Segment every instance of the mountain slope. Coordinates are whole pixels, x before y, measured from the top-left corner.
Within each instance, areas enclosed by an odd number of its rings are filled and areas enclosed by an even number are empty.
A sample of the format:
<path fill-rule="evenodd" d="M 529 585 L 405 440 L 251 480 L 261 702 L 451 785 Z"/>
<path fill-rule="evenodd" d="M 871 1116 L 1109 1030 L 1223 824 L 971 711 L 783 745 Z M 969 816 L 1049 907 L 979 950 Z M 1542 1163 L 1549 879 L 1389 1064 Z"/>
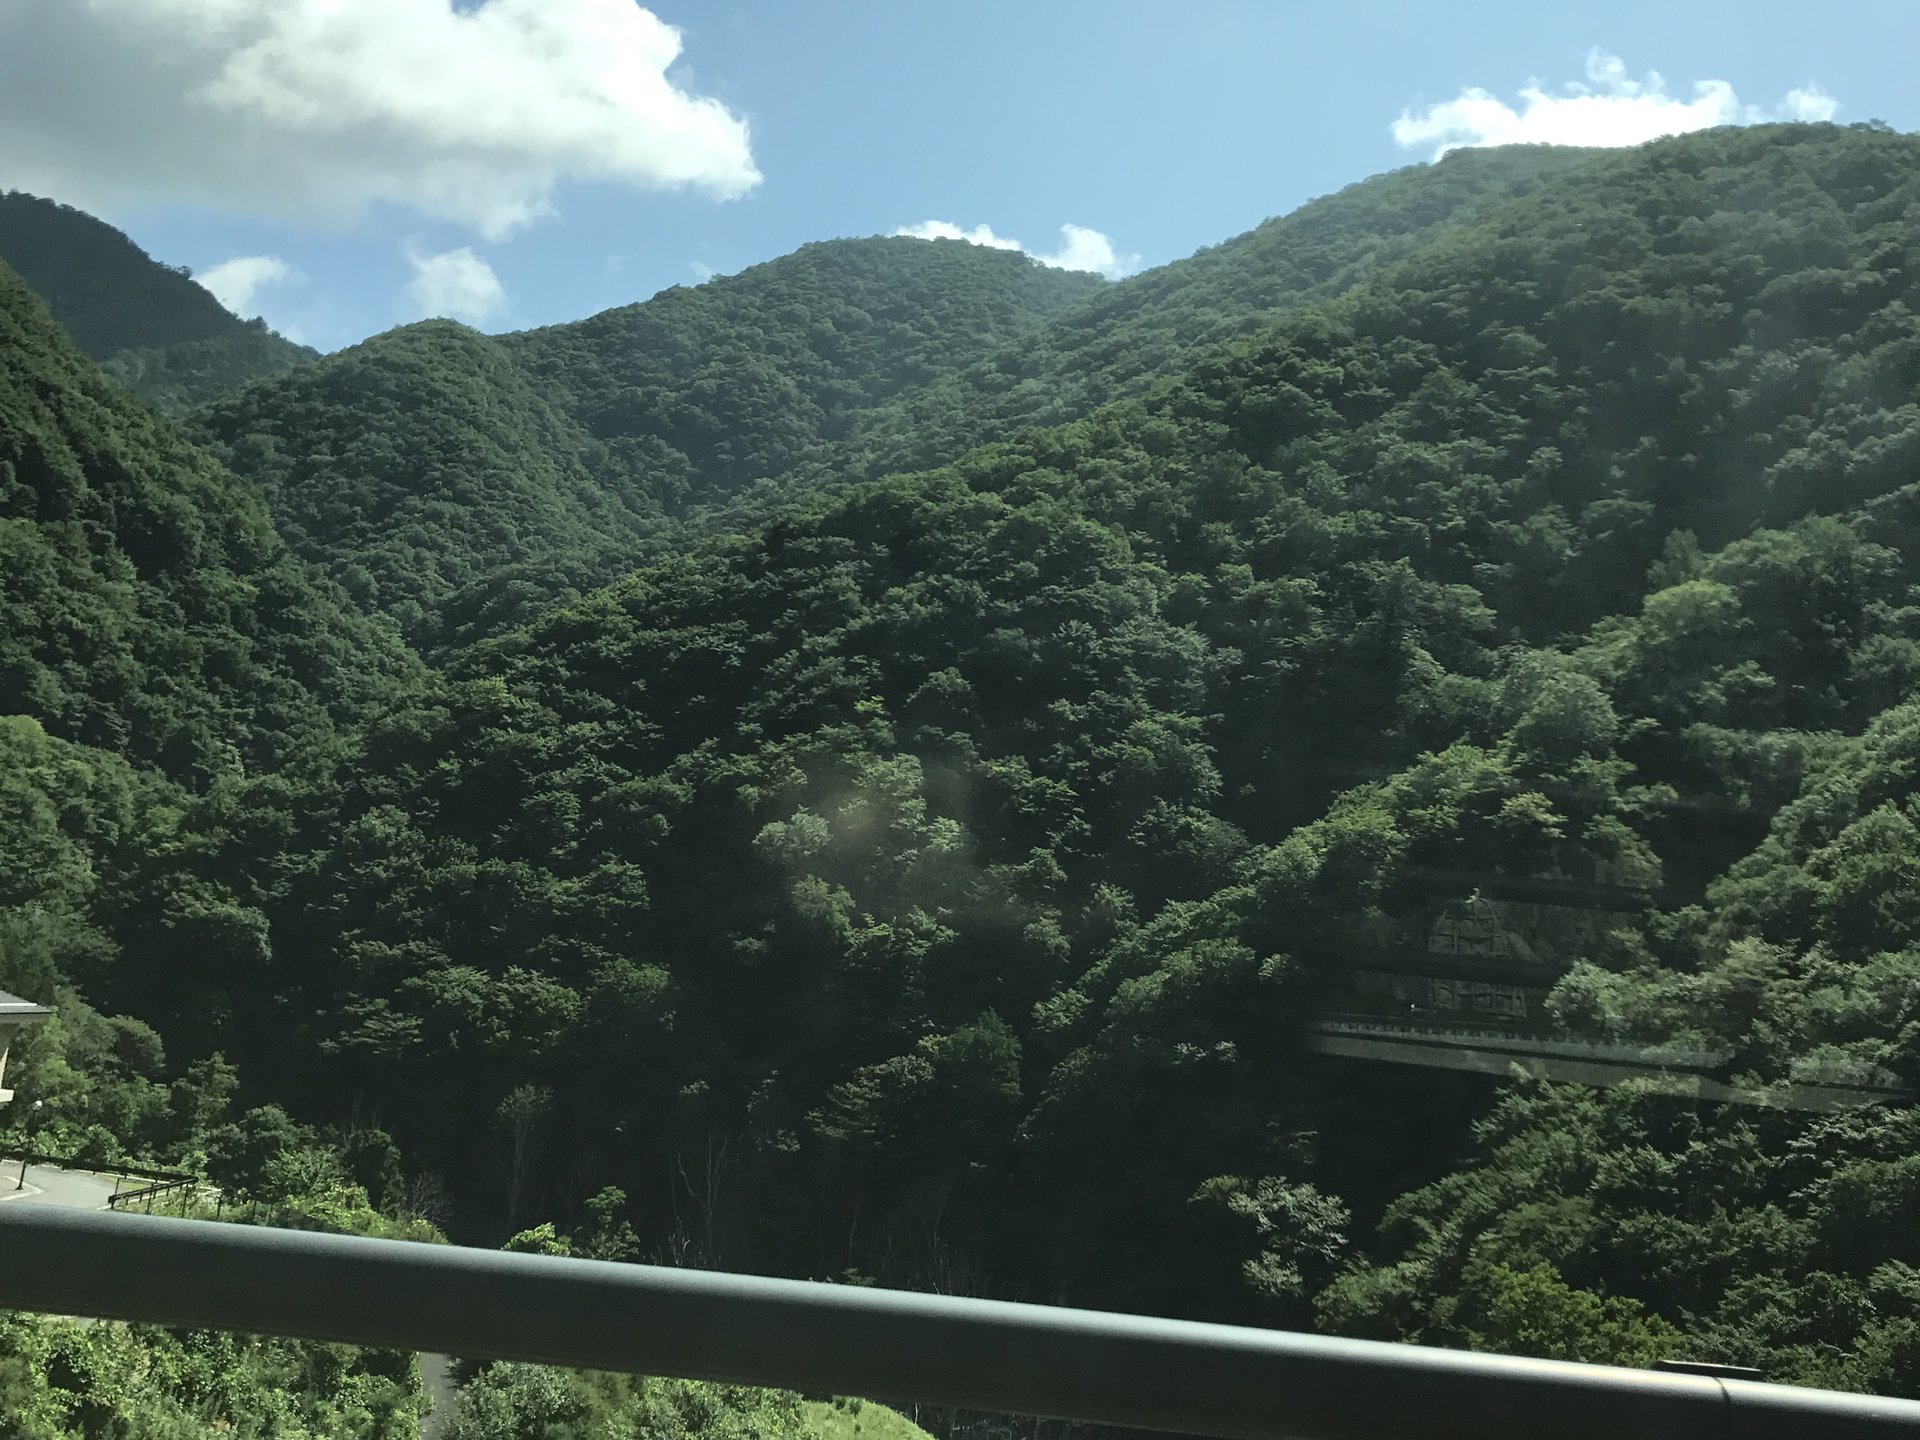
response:
<path fill-rule="evenodd" d="M 233 769 L 278 765 L 332 722 L 353 718 L 413 666 L 391 635 L 376 628 L 283 547 L 259 498 L 143 406 L 116 390 L 77 350 L 23 280 L 0 264 L 0 710 L 33 717 L 52 734 L 142 761 L 190 784 Z"/>
<path fill-rule="evenodd" d="M 1009 1289 L 1085 1303 L 1300 1324 L 1352 1254 L 1351 1214 L 1380 1212 L 1413 1165 L 1445 1171 L 1456 1130 L 1388 1147 L 1349 1142 L 1413 1104 L 1404 1080 L 1357 1081 L 1306 1052 L 1300 1025 L 1349 993 L 1356 954 L 1420 947 L 1435 916 L 1472 886 L 1529 883 L 1648 897 L 1555 943 L 1621 982 L 1573 981 L 1553 999 L 1570 1025 L 1620 1009 L 1618 990 L 1667 969 L 1682 982 L 1676 1025 L 1748 1026 L 1760 938 L 1787 974 L 1823 974 L 1805 939 L 1919 948 L 1901 815 L 1838 837 L 1901 790 L 1888 783 L 1791 822 L 1833 918 L 1792 902 L 1767 934 L 1717 935 L 1689 905 L 1754 844 L 1818 759 L 1920 683 L 1912 535 L 1918 140 L 1840 127 L 1780 127 L 1686 137 L 1581 165 L 1309 312 L 1211 354 L 1150 396 L 974 453 L 940 471 L 857 486 L 664 560 L 460 657 L 430 690 L 373 723 L 318 784 L 266 785 L 190 819 L 204 875 L 155 868 L 142 915 L 202 883 L 249 897 L 272 951 L 203 945 L 165 958 L 238 1020 L 250 1067 L 317 1108 L 380 1095 L 409 1149 L 449 1176 L 477 1231 L 512 1223 L 487 1168 L 491 1118 L 516 1084 L 548 1094 L 541 1141 L 629 1191 L 659 1244 L 719 1265 Z M 1459 1293 L 1400 1272 L 1342 1305 L 1357 1329 L 1439 1325 Z M 1695 1323 L 1689 1294 L 1568 1232 L 1568 1251 L 1674 1328 Z M 1737 1042 L 1777 1070 L 1821 1024 L 1819 994 Z M 1531 1267 L 1535 1218 L 1495 1203 L 1469 1211 L 1490 1254 Z M 1844 1018 L 1857 1044 L 1911 1046 L 1899 988 Z M 1806 1252 L 1750 1249 L 1741 1258 L 1791 1290 Z M 1791 1118 L 1755 1142 L 1782 1156 L 1819 1133 Z M 147 976 L 126 975 L 120 1003 L 169 1015 Z M 169 1027 L 211 1045 L 203 1017 L 174 1008 Z M 1897 770 L 1904 731 L 1873 749 Z"/>
<path fill-rule="evenodd" d="M 606 459 L 598 446 L 552 405 L 495 341 L 449 321 L 431 321 L 387 333 L 281 379 L 251 387 L 196 414 L 195 431 L 232 466 L 260 486 L 290 546 L 331 570 L 362 605 L 392 616 L 415 646 L 432 654 L 464 639 L 469 630 L 494 631 L 574 588 L 602 583 L 629 563 L 659 519 L 630 506 L 600 476 Z"/>
<path fill-rule="evenodd" d="M 1582 152 L 1516 148 L 1371 180 L 1193 259 L 1116 286 L 982 246 L 898 238 L 820 243 L 748 271 L 575 323 L 483 341 L 454 327 L 415 327 L 370 341 L 334 362 L 205 408 L 198 431 L 266 493 L 300 553 L 328 565 L 366 602 L 399 618 L 416 644 L 431 652 L 503 629 L 571 590 L 607 581 L 649 552 L 643 538 L 660 527 L 640 517 L 712 509 L 759 481 L 787 477 L 765 495 L 803 491 L 906 458 L 936 464 L 984 438 L 1142 389 L 1171 373 L 1177 358 L 1342 289 L 1456 221 L 1584 159 Z"/>
<path fill-rule="evenodd" d="M 476 646 L 280 772 L 217 786 L 94 885 L 74 857 L 140 803 L 132 782 L 17 723 L 6 742 L 54 888 L 101 927 L 100 995 L 157 1023 L 176 1055 L 234 1054 L 263 1095 L 356 1129 L 374 1114 L 423 1173 L 445 1178 L 458 1239 L 588 1233 L 653 1258 L 1636 1364 L 1673 1355 L 1759 1364 L 1771 1378 L 1920 1392 L 1916 1111 L 1891 1106 L 1835 1116 L 1713 1106 L 1649 1083 L 1605 1093 L 1362 1067 L 1315 1053 L 1306 1026 L 1334 1011 L 1512 1028 L 1512 992 L 1435 986 L 1415 1001 L 1365 985 L 1377 964 L 1427 965 L 1489 916 L 1526 974 L 1526 1024 L 1577 1036 L 1712 1044 L 1754 1085 L 1838 1072 L 1920 1078 L 1920 718 L 1920 139 L 1865 127 L 1791 126 L 1699 134 L 1579 162 L 1307 308 L 1194 357 L 1143 393 L 949 462 L 805 497 L 744 532 L 712 535 Z M 413 370 L 342 367 L 342 419 L 321 425 L 315 448 L 403 418 Z M 505 347 L 432 326 L 395 342 L 437 405 L 436 356 L 488 372 Z M 93 527 L 137 559 L 154 525 L 133 501 Z M 98 819 L 63 829 L 62 795 Z"/>
<path fill-rule="evenodd" d="M 822 440 L 844 434 L 853 414 L 970 363 L 996 343 L 1026 332 L 1105 285 L 1096 275 L 1044 268 L 1023 254 L 956 243 L 878 238 L 814 243 L 782 258 L 691 289 L 675 287 L 646 302 L 566 325 L 501 337 L 501 342 L 607 449 L 614 481 L 675 510 L 724 498 L 758 478 L 783 474 Z"/>
<path fill-rule="evenodd" d="M 1030 334 L 1012 339 L 976 364 L 858 418 L 847 441 L 823 462 L 869 476 L 945 463 L 972 448 L 1030 427 L 1071 421 L 1105 403 L 1143 393 L 1218 343 L 1266 328 L 1293 311 L 1342 293 L 1433 239 L 1447 225 L 1462 224 L 1601 153 L 1546 145 L 1456 151 L 1437 164 L 1414 166 L 1360 181 L 1195 255 L 1104 288 Z"/>
<path fill-rule="evenodd" d="M 268 331 L 260 321 L 240 321 L 183 271 L 156 263 L 120 231 L 76 209 L 19 192 L 0 193 L 0 260 L 11 266 L 41 298 L 78 345 L 117 381 L 166 411 L 179 411 L 259 377 L 279 373 L 314 359 L 314 352 Z"/>
<path fill-rule="evenodd" d="M 851 410 L 960 363 L 1105 283 L 1094 277 L 1046 269 L 1017 254 L 902 239 L 822 243 L 748 272 L 569 325 L 489 339 L 446 321 L 406 327 L 200 409 L 194 432 L 265 492 L 284 533 L 300 553 L 327 566 L 364 603 L 397 619 L 416 646 L 433 655 L 523 621 L 566 593 L 608 582 L 640 559 L 668 511 L 730 491 L 740 478 L 806 453 Z"/>

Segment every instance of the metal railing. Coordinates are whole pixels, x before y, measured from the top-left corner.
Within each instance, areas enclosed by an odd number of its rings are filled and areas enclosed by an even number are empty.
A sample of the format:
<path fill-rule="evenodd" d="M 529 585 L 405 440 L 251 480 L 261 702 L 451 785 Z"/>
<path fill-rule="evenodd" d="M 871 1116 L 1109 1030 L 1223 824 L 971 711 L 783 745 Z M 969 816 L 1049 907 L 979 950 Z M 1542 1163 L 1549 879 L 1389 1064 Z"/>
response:
<path fill-rule="evenodd" d="M 133 1177 L 159 1181 L 187 1180 L 194 1178 L 182 1171 L 160 1169 L 131 1163 L 97 1162 L 72 1154 L 61 1156 L 34 1150 L 14 1147 L 0 1155 L 0 1165 L 23 1163 L 66 1170 L 125 1177 Z"/>
<path fill-rule="evenodd" d="M 1527 1030 L 1464 1026 L 1440 1021 L 1430 1023 L 1346 1014 L 1314 1021 L 1313 1028 L 1323 1033 L 1407 1040 L 1434 1044 L 1467 1045 L 1570 1058 L 1598 1058 L 1656 1067 L 1710 1070 L 1726 1063 L 1734 1054 L 1729 1048 L 1707 1049 L 1536 1033 Z"/>
<path fill-rule="evenodd" d="M 1621 1440 L 1920 1437 L 1920 1403 L 1798 1389 L 1706 1376 L 1531 1360 L 1048 1307 L 132 1215 L 0 1207 L 0 1306 L 24 1310 L 301 1337 L 411 1350 L 909 1400 L 1244 1440 L 1496 1440 Z"/>
<path fill-rule="evenodd" d="M 175 1178 L 162 1180 L 131 1190 L 117 1190 L 108 1198 L 108 1209 L 113 1210 L 125 1210 L 144 1202 L 146 1213 L 151 1213 L 154 1197 L 185 1189 L 194 1188 L 203 1183 L 195 1176 L 182 1176 Z"/>

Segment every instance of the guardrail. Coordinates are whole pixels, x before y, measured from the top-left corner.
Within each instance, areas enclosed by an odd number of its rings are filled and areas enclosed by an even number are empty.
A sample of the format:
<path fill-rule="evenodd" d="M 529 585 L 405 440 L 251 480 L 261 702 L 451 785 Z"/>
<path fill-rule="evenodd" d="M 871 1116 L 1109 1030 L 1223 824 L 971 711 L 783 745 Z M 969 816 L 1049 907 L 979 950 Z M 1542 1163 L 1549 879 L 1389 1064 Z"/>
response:
<path fill-rule="evenodd" d="M 1707 1050 L 1667 1045 L 1640 1045 L 1630 1042 L 1560 1036 L 1536 1035 L 1517 1029 L 1496 1029 L 1348 1016 L 1315 1021 L 1313 1027 L 1323 1032 L 1419 1041 L 1438 1044 L 1477 1044 L 1499 1049 L 1568 1057 L 1616 1059 L 1629 1063 L 1708 1070 L 1728 1062 L 1733 1052 L 1727 1049 Z"/>
<path fill-rule="evenodd" d="M 1456 1049 L 1478 1048 L 1535 1057 L 1589 1060 L 1709 1074 L 1726 1066 L 1735 1053 L 1730 1049 L 1704 1049 L 1530 1033 L 1518 1028 L 1469 1027 L 1344 1012 L 1310 1022 L 1309 1028 L 1316 1033 Z M 1859 1068 L 1834 1062 L 1824 1065 L 1800 1065 L 1788 1079 L 1748 1087 L 1745 1092 L 1755 1098 L 1791 1092 L 1878 1095 L 1898 1100 L 1911 1096 L 1898 1075 L 1878 1066 Z"/>
<path fill-rule="evenodd" d="M 193 1178 L 179 1171 L 161 1169 L 137 1164 L 110 1162 L 96 1163 L 74 1155 L 58 1156 L 43 1152 L 13 1148 L 0 1155 L 0 1164 L 16 1164 L 24 1160 L 31 1165 L 51 1166 L 62 1169 L 120 1176 L 132 1176 L 159 1181 L 185 1180 Z"/>
<path fill-rule="evenodd" d="M 1039 1306 L 163 1218 L 0 1206 L 0 1307 L 318 1339 L 419 1351 L 890 1398 L 1242 1440 L 1483 1440 L 1506 1436 L 1563 1440 L 1780 1440 L 1920 1437 L 1920 1403 L 1782 1387 L 1734 1379 L 1522 1359 Z"/>
<path fill-rule="evenodd" d="M 196 1176 L 180 1176 L 131 1190 L 123 1191 L 117 1190 L 108 1198 L 108 1209 L 113 1210 L 123 1210 L 144 1201 L 146 1213 L 151 1213 L 153 1197 L 200 1184 Z"/>

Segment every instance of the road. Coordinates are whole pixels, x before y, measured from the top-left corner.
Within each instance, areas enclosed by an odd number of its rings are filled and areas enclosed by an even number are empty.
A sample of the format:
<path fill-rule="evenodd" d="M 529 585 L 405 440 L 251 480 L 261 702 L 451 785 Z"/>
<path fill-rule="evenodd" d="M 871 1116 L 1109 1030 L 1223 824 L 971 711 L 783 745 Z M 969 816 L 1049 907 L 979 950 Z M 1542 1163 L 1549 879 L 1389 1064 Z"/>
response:
<path fill-rule="evenodd" d="M 459 1397 L 459 1388 L 454 1378 L 451 1358 L 445 1355 L 422 1352 L 418 1356 L 423 1385 L 434 1403 L 431 1412 L 421 1422 L 422 1440 L 435 1440 L 450 1421 Z"/>
<path fill-rule="evenodd" d="M 0 1203 L 40 1204 L 87 1210 L 104 1210 L 115 1189 L 115 1177 L 86 1171 L 62 1169 L 50 1166 L 28 1165 L 23 1189 L 14 1188 L 21 1174 L 17 1164 L 8 1164 L 0 1168 Z"/>

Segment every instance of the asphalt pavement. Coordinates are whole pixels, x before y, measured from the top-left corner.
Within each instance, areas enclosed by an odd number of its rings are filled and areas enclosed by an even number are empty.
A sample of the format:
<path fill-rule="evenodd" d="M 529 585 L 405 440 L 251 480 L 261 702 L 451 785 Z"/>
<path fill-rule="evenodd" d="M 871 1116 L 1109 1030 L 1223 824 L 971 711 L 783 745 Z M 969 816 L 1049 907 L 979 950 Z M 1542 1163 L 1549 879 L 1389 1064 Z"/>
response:
<path fill-rule="evenodd" d="M 21 1171 L 17 1162 L 0 1163 L 0 1203 L 40 1204 L 87 1210 L 108 1209 L 108 1200 L 115 1190 L 115 1177 L 87 1171 L 29 1164 L 26 1169 L 24 1187 L 20 1187 Z"/>

